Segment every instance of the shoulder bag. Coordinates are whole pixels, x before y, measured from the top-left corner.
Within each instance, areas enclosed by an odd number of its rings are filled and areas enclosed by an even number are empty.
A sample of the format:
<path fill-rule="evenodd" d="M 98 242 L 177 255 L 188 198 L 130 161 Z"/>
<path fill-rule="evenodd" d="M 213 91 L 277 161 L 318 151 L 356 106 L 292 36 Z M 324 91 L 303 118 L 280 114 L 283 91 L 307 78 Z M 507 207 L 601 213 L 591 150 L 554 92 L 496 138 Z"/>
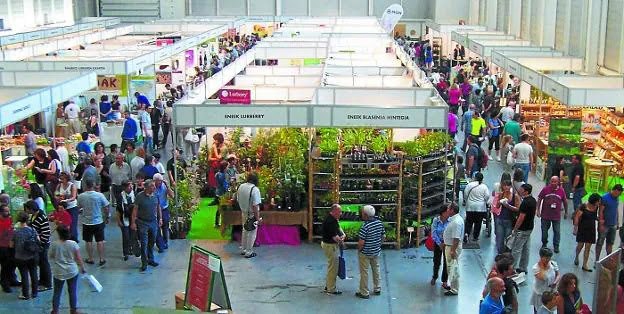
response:
<path fill-rule="evenodd" d="M 252 231 L 256 229 L 257 225 L 256 224 L 255 225 L 256 221 L 255 215 L 250 215 L 252 216 L 248 216 L 247 220 L 245 221 L 243 226 L 246 231 Z M 257 186 L 253 186 L 250 191 L 249 198 L 249 206 L 252 207 L 252 195 L 253 189 Z M 251 208 L 250 212 L 253 212 L 253 209 Z"/>
<path fill-rule="evenodd" d="M 466 206 L 466 202 L 470 195 L 470 194 L 474 188 L 475 188 L 481 185 L 481 183 L 478 184 L 478 185 L 469 190 L 467 196 L 463 199 L 462 204 L 462 206 Z"/>

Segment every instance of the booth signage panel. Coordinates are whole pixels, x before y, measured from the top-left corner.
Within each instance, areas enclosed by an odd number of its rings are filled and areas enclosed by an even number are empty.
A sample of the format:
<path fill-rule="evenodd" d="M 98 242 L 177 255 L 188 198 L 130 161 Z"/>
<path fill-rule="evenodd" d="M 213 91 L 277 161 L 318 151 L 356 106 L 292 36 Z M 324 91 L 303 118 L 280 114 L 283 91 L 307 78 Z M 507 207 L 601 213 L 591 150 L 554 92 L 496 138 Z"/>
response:
<path fill-rule="evenodd" d="M 197 125 L 214 126 L 275 126 L 288 125 L 284 123 L 289 120 L 288 107 L 284 106 L 280 107 L 256 106 L 250 107 L 247 106 L 241 107 L 236 106 L 228 107 L 209 106 L 211 107 L 197 107 L 195 110 L 196 115 L 195 119 Z"/>
<path fill-rule="evenodd" d="M 386 127 L 409 128 L 425 127 L 425 109 L 419 108 L 409 108 L 392 109 L 380 108 L 358 107 L 335 107 L 332 111 L 332 126 L 337 127 L 372 126 L 373 127 Z"/>
<path fill-rule="evenodd" d="M 114 74 L 113 67 L 111 62 L 46 62 L 42 63 L 42 67 L 48 67 L 50 64 L 54 70 L 59 71 L 72 71 L 89 72 L 93 71 L 99 74 Z"/>
<path fill-rule="evenodd" d="M 542 90 L 547 94 L 557 99 L 566 104 L 568 103 L 568 100 L 566 94 L 566 88 L 552 79 L 544 76 L 542 86 Z"/>
<path fill-rule="evenodd" d="M 23 40 L 23 35 L 21 34 L 16 34 L 14 35 L 1 37 L 0 39 L 0 43 L 2 46 L 17 43 Z"/>
<path fill-rule="evenodd" d="M 507 71 L 508 71 L 515 76 L 522 77 L 521 72 L 522 66 L 516 62 L 510 59 L 507 59 L 506 62 L 506 67 Z"/>
<path fill-rule="evenodd" d="M 523 68 L 522 75 L 522 79 L 528 83 L 529 84 L 537 88 L 542 88 L 542 76 L 538 73 L 532 70 L 527 68 Z"/>
<path fill-rule="evenodd" d="M 492 62 L 498 66 L 504 68 L 505 66 L 505 60 L 506 58 L 500 53 L 495 51 L 493 52 L 492 53 Z"/>
<path fill-rule="evenodd" d="M 121 90 L 122 88 L 122 83 L 120 79 L 118 77 L 114 76 L 99 76 L 97 77 L 98 85 L 98 90 Z"/>
<path fill-rule="evenodd" d="M 23 98 L 14 102 L 9 103 L 1 107 L 0 108 L 0 115 L 1 127 L 3 127 L 21 120 L 29 117 L 33 115 L 42 111 L 41 95 L 37 92 L 36 94 Z M 48 95 L 48 103 L 45 105 L 49 105 L 49 93 L 45 93 Z"/>
<path fill-rule="evenodd" d="M 36 31 L 34 32 L 25 33 L 24 36 L 24 41 L 28 41 L 35 40 L 42 38 L 44 35 L 44 31 Z"/>
<path fill-rule="evenodd" d="M 233 89 L 222 89 L 219 93 L 220 104 L 251 104 L 251 90 Z"/>
<path fill-rule="evenodd" d="M 470 50 L 477 54 L 481 56 L 483 56 L 484 52 L 483 50 L 483 46 L 475 42 L 471 41 L 470 40 L 469 49 Z"/>

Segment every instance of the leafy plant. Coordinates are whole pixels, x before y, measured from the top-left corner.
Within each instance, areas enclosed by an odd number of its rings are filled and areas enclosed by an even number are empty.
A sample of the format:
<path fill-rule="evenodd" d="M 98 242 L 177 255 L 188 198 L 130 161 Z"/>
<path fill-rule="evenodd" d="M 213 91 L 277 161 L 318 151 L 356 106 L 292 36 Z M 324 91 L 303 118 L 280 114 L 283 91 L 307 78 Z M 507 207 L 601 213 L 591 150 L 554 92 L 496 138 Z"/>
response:
<path fill-rule="evenodd" d="M 416 138 L 415 140 L 402 143 L 398 143 L 395 147 L 403 151 L 407 156 L 414 157 L 423 157 L 433 153 L 441 151 L 451 143 L 452 143 L 452 138 L 447 133 L 443 132 L 430 132 Z"/>
<path fill-rule="evenodd" d="M 376 154 L 382 154 L 386 152 L 390 145 L 390 142 L 388 136 L 384 134 L 380 134 L 378 135 L 373 137 L 370 142 L 370 149 Z"/>
<path fill-rule="evenodd" d="M 195 212 L 199 210 L 199 204 L 200 196 L 199 194 L 200 188 L 196 181 L 197 179 L 193 173 L 188 173 L 186 179 L 178 180 L 177 185 L 177 204 L 171 208 L 172 221 L 177 222 L 173 224 L 175 233 L 180 238 L 184 238 L 186 233 L 190 230 L 191 220 Z"/>
<path fill-rule="evenodd" d="M 337 129 L 329 128 L 319 129 L 320 134 L 320 141 L 319 146 L 321 153 L 325 156 L 333 156 L 337 154 L 339 150 L 338 131 Z"/>

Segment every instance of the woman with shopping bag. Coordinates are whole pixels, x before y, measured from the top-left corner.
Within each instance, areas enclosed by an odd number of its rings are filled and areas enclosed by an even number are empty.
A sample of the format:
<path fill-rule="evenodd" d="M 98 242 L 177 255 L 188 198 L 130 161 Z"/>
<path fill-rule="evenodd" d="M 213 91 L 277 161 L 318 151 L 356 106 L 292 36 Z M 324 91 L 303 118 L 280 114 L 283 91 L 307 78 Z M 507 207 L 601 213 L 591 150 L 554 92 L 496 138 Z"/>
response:
<path fill-rule="evenodd" d="M 85 273 L 84 264 L 80 254 L 80 250 L 78 245 L 75 241 L 71 240 L 71 233 L 69 228 L 64 225 L 60 225 L 56 229 L 59 237 L 58 240 L 52 243 L 48 253 L 48 257 L 52 266 L 52 270 L 54 281 L 54 290 L 52 303 L 53 305 L 52 314 L 59 313 L 60 299 L 62 294 L 63 286 L 67 281 L 70 308 L 70 313 L 77 313 L 77 290 L 79 273 Z"/>

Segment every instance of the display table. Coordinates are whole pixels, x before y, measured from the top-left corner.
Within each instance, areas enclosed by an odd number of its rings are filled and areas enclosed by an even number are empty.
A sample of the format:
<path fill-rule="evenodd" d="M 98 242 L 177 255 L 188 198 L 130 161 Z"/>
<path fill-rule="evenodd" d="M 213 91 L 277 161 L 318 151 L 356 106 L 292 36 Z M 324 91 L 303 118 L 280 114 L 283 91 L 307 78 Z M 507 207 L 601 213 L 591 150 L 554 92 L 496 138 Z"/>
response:
<path fill-rule="evenodd" d="M 121 145 L 122 139 L 121 135 L 123 131 L 123 125 L 118 125 L 114 124 L 110 125 L 104 122 L 99 123 L 100 131 L 100 141 L 107 147 L 109 147 L 113 144 Z"/>
<path fill-rule="evenodd" d="M 304 210 L 293 212 L 281 211 L 261 211 L 260 216 L 262 220 L 261 228 L 263 225 L 270 226 L 262 233 L 272 231 L 270 225 L 286 226 L 293 225 L 300 225 L 307 229 L 308 212 Z M 224 234 L 227 227 L 234 225 L 242 225 L 241 211 L 221 211 L 221 233 Z M 259 234 L 261 233 L 259 229 Z"/>
<path fill-rule="evenodd" d="M 590 168 L 600 169 L 601 177 L 600 179 L 602 183 L 602 191 L 608 191 L 608 178 L 611 168 L 616 165 L 614 161 L 601 159 L 596 157 L 585 159 L 584 164 L 585 162 L 584 175 L 585 181 L 587 186 L 589 171 Z"/>

